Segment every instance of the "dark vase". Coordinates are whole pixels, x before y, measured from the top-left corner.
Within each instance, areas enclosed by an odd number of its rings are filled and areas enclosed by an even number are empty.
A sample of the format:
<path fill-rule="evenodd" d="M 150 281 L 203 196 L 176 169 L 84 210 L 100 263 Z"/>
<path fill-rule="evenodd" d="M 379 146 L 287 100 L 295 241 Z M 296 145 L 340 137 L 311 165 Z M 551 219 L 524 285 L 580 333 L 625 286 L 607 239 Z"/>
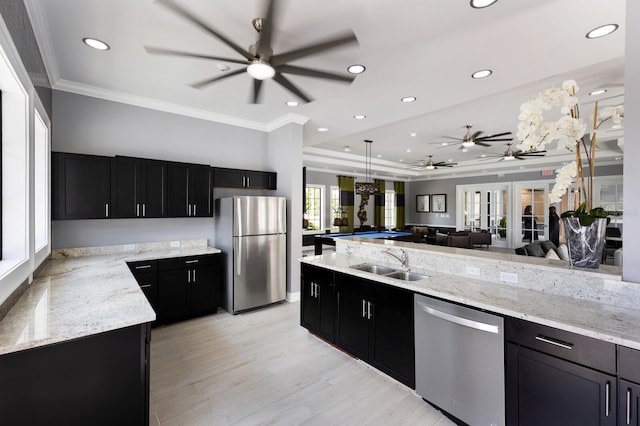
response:
<path fill-rule="evenodd" d="M 602 252 L 604 247 L 606 226 L 606 218 L 598 218 L 590 226 L 581 226 L 578 217 L 566 217 L 562 218 L 569 255 L 569 261 L 572 266 L 590 268 L 598 268 L 602 258 Z"/>

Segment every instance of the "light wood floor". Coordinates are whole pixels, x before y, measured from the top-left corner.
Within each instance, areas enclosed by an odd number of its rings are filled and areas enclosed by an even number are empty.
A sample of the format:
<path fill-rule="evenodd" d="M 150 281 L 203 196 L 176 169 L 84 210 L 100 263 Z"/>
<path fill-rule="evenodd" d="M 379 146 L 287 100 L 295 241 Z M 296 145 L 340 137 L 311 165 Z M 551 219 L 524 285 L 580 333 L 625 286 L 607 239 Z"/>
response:
<path fill-rule="evenodd" d="M 220 309 L 218 314 L 153 329 L 151 348 L 151 389 L 150 424 L 155 425 L 347 425 L 454 425 L 426 403 L 410 389 L 311 335 L 299 325 L 299 303 L 284 303 L 253 312 L 233 316 Z"/>

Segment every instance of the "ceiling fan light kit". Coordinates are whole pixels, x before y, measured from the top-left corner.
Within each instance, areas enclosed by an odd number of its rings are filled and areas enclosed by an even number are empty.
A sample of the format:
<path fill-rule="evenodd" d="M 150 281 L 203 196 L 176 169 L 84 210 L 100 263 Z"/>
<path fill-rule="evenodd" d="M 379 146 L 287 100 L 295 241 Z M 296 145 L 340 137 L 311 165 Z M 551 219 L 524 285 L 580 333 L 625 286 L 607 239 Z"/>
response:
<path fill-rule="evenodd" d="M 146 47 L 147 52 L 154 54 L 160 54 L 244 64 L 246 67 L 201 81 L 191 85 L 195 88 L 201 88 L 218 81 L 246 72 L 254 79 L 251 103 L 258 103 L 260 96 L 263 81 L 271 79 L 304 102 L 310 102 L 314 100 L 283 74 L 290 74 L 341 82 L 351 83 L 355 77 L 353 75 L 363 72 L 365 68 L 361 65 L 352 65 L 349 71 L 352 75 L 343 75 L 289 64 L 290 62 L 353 43 L 357 43 L 357 39 L 353 32 L 349 31 L 327 40 L 279 54 L 274 54 L 271 46 L 274 27 L 275 11 L 278 7 L 278 0 L 269 0 L 263 17 L 253 19 L 252 24 L 258 35 L 257 41 L 246 49 L 228 38 L 216 29 L 204 21 L 197 15 L 177 4 L 172 0 L 158 0 L 159 3 L 216 38 L 241 55 L 243 59 L 235 59 L 173 50 L 162 48 Z"/>

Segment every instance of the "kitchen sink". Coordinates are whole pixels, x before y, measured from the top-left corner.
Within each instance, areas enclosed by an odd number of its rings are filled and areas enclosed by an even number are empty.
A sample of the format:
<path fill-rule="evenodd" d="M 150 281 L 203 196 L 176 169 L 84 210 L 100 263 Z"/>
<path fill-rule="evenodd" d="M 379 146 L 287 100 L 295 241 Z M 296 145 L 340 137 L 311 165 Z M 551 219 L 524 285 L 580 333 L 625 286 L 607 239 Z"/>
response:
<path fill-rule="evenodd" d="M 414 273 L 410 272 L 400 271 L 396 271 L 391 273 L 385 274 L 385 276 L 396 279 L 407 281 L 417 281 L 429 278 L 428 276 Z"/>
<path fill-rule="evenodd" d="M 358 265 L 351 266 L 352 269 L 355 269 L 360 271 L 372 273 L 395 279 L 406 281 L 417 281 L 429 278 L 429 276 L 414 273 L 396 269 L 389 267 L 380 265 L 370 264 L 362 264 Z"/>
<path fill-rule="evenodd" d="M 368 272 L 380 275 L 384 275 L 395 272 L 403 272 L 392 268 L 384 266 L 372 264 L 363 264 L 351 266 L 352 269 L 360 270 L 361 271 Z"/>

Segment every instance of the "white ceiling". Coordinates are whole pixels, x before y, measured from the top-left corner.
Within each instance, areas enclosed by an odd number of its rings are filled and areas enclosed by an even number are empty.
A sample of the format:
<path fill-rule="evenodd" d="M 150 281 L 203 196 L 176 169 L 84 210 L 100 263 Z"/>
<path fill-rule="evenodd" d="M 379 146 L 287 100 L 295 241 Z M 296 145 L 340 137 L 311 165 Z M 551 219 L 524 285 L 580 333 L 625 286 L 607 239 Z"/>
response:
<path fill-rule="evenodd" d="M 322 0 L 280 0 L 272 44 L 276 55 L 352 29 L 360 42 L 293 62 L 297 65 L 345 74 L 348 64 L 363 63 L 368 69 L 350 85 L 298 76 L 287 76 L 316 100 L 291 109 L 285 102 L 296 98 L 271 80 L 263 85 L 262 104 L 249 104 L 252 81 L 245 73 L 197 90 L 188 85 L 220 74 L 215 61 L 147 54 L 145 45 L 241 59 L 231 48 L 153 0 L 25 0 L 54 88 L 152 107 L 264 130 L 289 119 L 304 123 L 305 165 L 322 170 L 362 172 L 365 139 L 373 140 L 373 170 L 377 175 L 409 179 L 483 173 L 488 169 L 549 168 L 572 157 L 556 151 L 543 158 L 512 163 L 476 159 L 481 153 L 496 154 L 507 149 L 501 141 L 488 148 L 473 147 L 465 155 L 458 146 L 442 147 L 443 136 L 463 137 L 466 123 L 489 134 L 516 130 L 520 103 L 569 78 L 577 80 L 583 116 L 588 119 L 596 99 L 606 106 L 624 103 L 624 0 L 545 0 L 501 0 L 486 9 L 471 9 L 468 0 Z M 258 38 L 250 20 L 262 15 L 267 0 L 173 0 L 240 45 L 246 48 Z M 598 163 L 620 163 L 622 152 L 617 141 L 624 131 L 607 129 L 600 131 Z M 431 171 L 410 170 L 407 165 L 431 154 L 435 162 L 453 160 L 459 166 Z M 589 40 L 584 37 L 589 30 L 607 23 L 619 23 L 621 29 L 602 39 Z M 99 52 L 82 45 L 82 37 L 96 37 L 111 44 L 111 51 Z M 482 81 L 469 78 L 474 71 L 490 67 L 495 73 Z M 598 88 L 608 88 L 608 93 L 594 98 L 587 93 Z M 417 102 L 401 103 L 403 96 L 416 96 Z M 354 120 L 355 114 L 366 114 L 365 120 Z M 318 132 L 317 127 L 328 127 L 328 132 Z M 343 152 L 346 145 L 353 147 L 349 153 Z M 229 63 L 232 70 L 243 66 Z"/>

